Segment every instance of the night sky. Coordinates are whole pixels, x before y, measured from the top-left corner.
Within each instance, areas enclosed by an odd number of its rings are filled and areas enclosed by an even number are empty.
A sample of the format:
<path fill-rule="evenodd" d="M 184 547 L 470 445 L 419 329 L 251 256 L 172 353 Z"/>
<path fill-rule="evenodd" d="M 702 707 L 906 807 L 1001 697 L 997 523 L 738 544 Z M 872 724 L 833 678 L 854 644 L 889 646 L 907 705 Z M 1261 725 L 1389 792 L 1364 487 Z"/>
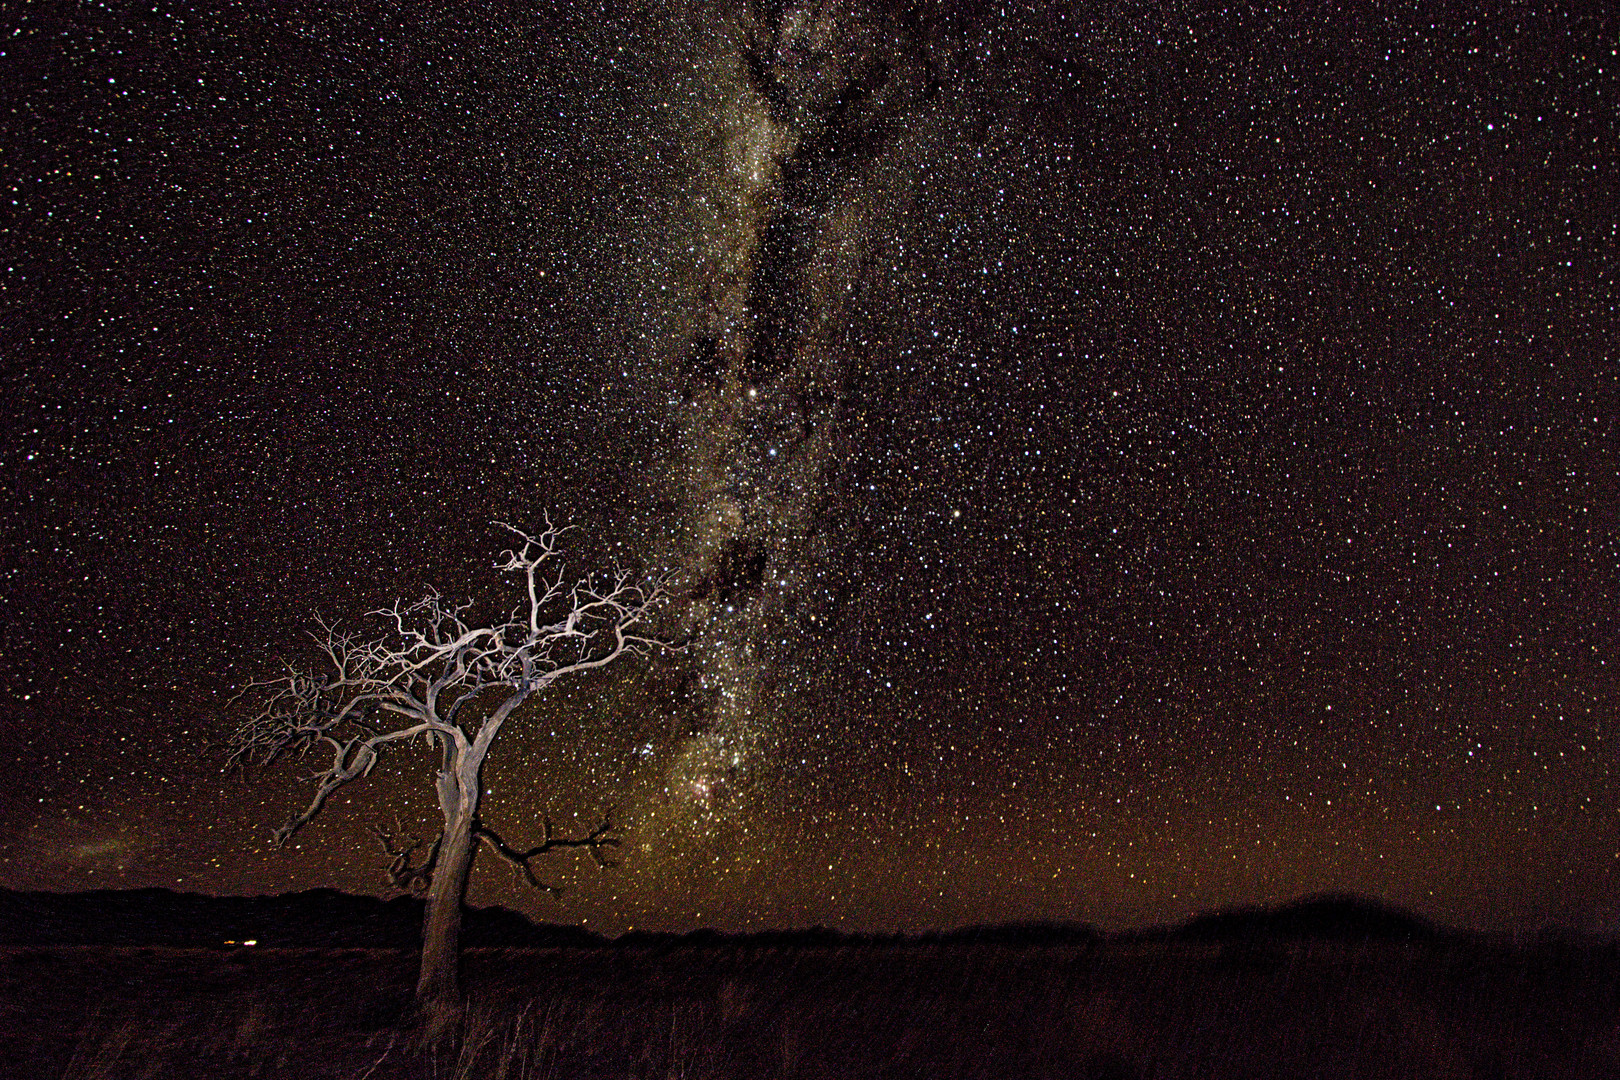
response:
<path fill-rule="evenodd" d="M 485 819 L 515 843 L 538 837 L 544 816 L 583 831 L 616 806 L 625 842 L 617 870 L 564 856 L 542 867 L 563 894 L 545 897 L 486 856 L 470 898 L 600 930 L 824 926 L 893 931 L 1042 918 L 1142 926 L 1225 905 L 1352 889 L 1455 924 L 1504 929 L 1620 927 L 1620 446 L 1617 350 L 1617 24 L 1583 5 L 1072 5 L 947 0 L 743 3 L 222 4 L 145 3 L 8 3 L 0 13 L 0 667 L 8 766 L 0 798 L 0 886 L 68 890 L 158 885 L 224 895 L 328 886 L 387 895 L 373 825 L 434 820 L 429 753 L 401 749 L 279 852 L 269 836 L 307 797 L 306 764 L 224 776 L 233 690 L 309 653 L 315 613 L 364 629 L 366 611 L 435 586 L 501 614 L 519 598 L 495 568 L 504 522 L 568 524 L 571 570 L 623 564 L 676 574 L 661 630 L 692 642 L 686 653 L 625 662 L 539 696 L 507 726 L 486 770 Z"/>

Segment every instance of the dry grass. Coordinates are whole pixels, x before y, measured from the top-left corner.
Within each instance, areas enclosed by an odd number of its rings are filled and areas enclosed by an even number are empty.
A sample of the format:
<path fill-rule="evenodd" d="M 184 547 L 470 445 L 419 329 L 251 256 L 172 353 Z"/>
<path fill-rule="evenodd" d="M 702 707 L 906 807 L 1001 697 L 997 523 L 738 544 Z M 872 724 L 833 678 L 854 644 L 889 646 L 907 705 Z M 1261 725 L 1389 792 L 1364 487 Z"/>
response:
<path fill-rule="evenodd" d="M 1620 967 L 1613 952 L 1427 951 L 1399 946 L 1197 947 L 1160 944 L 1056 947 L 909 945 L 790 949 L 740 947 L 571 950 L 474 950 L 465 965 L 472 996 L 457 1040 L 434 1055 L 414 1055 L 396 1029 L 414 984 L 414 955 L 386 950 L 19 949 L 0 951 L 0 1076 L 67 1080 L 189 1076 L 449 1080 L 628 1080 L 820 1080 L 824 1078 L 1232 1078 L 1379 1077 L 1549 1080 L 1620 1076 Z"/>

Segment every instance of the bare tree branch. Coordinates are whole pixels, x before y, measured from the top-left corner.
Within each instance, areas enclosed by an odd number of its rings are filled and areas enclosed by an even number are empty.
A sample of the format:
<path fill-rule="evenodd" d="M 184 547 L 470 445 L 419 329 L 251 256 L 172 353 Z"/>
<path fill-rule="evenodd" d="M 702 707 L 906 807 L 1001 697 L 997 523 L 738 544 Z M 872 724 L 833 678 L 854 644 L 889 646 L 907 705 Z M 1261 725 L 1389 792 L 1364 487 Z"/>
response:
<path fill-rule="evenodd" d="M 603 852 L 619 845 L 610 817 L 584 838 L 557 837 L 549 820 L 539 846 L 516 850 L 480 821 L 482 763 L 504 724 L 531 695 L 565 677 L 594 670 L 625 656 L 681 647 L 658 637 L 649 627 L 656 609 L 669 597 L 668 577 L 642 577 L 622 569 L 569 582 L 557 561 L 559 540 L 567 530 L 547 522 L 535 536 L 500 522 L 517 540 L 495 567 L 522 577 L 523 598 L 504 620 L 475 625 L 469 603 L 453 603 L 436 591 L 371 612 L 382 628 L 371 637 L 320 619 L 312 636 L 321 659 L 311 668 L 287 664 L 278 676 L 248 685 L 232 702 L 249 701 L 253 710 L 229 740 L 227 770 L 270 765 L 284 756 L 314 757 L 313 792 L 305 807 L 273 832 L 277 846 L 285 845 L 323 810 L 333 793 L 370 774 L 389 747 L 420 738 L 441 753 L 434 784 L 445 828 L 429 843 L 395 828 L 373 830 L 390 860 L 386 875 L 396 887 L 429 896 L 418 1001 L 448 1001 L 458 994 L 455 968 L 462 902 L 473 857 L 484 844 L 518 868 L 533 887 L 548 889 L 533 873 L 532 860 L 555 849 L 587 849 L 599 865 L 610 865 Z"/>
<path fill-rule="evenodd" d="M 371 772 L 386 745 L 420 736 L 481 761 L 506 718 L 532 694 L 560 678 L 604 666 L 623 655 L 678 647 L 643 631 L 653 608 L 669 596 L 665 578 L 638 579 L 622 569 L 603 580 L 588 576 L 567 587 L 561 571 L 547 578 L 545 565 L 557 557 L 557 539 L 568 530 L 548 524 L 536 537 L 501 522 L 522 544 L 503 553 L 498 569 L 523 575 L 527 602 L 501 623 L 473 627 L 465 620 L 470 604 L 453 604 L 434 590 L 419 600 L 374 611 L 387 629 L 370 639 L 320 619 L 312 635 L 325 661 L 320 672 L 288 666 L 280 677 L 250 685 L 237 697 L 258 696 L 261 707 L 231 737 L 228 766 L 269 765 L 287 753 L 302 757 L 325 745 L 331 753 L 330 765 L 314 774 L 315 792 L 306 807 L 274 832 L 275 843 L 282 846 L 320 813 L 331 794 Z M 462 721 L 469 709 L 484 721 L 470 730 Z"/>
<path fill-rule="evenodd" d="M 402 837 L 409 845 L 402 847 L 398 846 L 404 831 L 396 819 L 392 830 L 374 826 L 372 830 L 391 859 L 387 872 L 390 882 L 397 888 L 415 895 L 425 893 L 430 885 L 442 840 L 442 833 L 429 844 L 422 863 L 414 863 L 412 856 L 425 845 L 423 840 L 413 836 Z"/>
<path fill-rule="evenodd" d="M 542 843 L 523 851 L 512 848 L 492 829 L 480 822 L 475 825 L 475 835 L 500 856 L 519 870 L 531 886 L 549 892 L 560 892 L 559 888 L 541 882 L 534 874 L 530 861 L 553 850 L 587 848 L 598 866 L 609 868 L 617 865 L 602 854 L 603 848 L 618 847 L 621 841 L 614 835 L 613 812 L 611 808 L 600 824 L 586 836 L 573 839 L 554 836 L 554 825 L 550 818 L 545 819 Z"/>

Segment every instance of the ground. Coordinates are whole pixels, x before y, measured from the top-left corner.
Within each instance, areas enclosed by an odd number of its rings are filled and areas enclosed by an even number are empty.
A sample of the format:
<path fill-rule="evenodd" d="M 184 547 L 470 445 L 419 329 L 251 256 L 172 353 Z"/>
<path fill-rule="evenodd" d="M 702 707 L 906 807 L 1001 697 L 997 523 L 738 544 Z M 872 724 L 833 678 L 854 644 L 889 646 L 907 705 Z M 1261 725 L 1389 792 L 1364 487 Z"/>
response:
<path fill-rule="evenodd" d="M 396 1028 L 415 979 L 415 955 L 401 950 L 12 948 L 0 953 L 0 1076 L 53 1078 L 171 1077 L 522 1078 L 1006 1078 L 1426 1078 L 1555 1080 L 1620 1075 L 1620 954 L 1611 947 L 1280 943 L 1200 944 L 1106 941 L 1057 945 L 892 943 L 773 948 L 744 945 L 469 951 L 465 974 L 471 997 L 462 1046 L 432 1061 L 411 1056 Z"/>

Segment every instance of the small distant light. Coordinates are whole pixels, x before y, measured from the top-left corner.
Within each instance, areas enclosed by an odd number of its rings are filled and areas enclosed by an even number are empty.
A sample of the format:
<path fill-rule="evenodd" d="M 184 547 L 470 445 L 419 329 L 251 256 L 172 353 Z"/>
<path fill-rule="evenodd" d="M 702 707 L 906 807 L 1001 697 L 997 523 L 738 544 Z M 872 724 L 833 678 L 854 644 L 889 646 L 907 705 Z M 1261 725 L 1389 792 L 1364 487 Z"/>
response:
<path fill-rule="evenodd" d="M 258 943 L 256 939 L 247 939 L 242 942 L 242 945 L 248 947 L 255 947 Z"/>

